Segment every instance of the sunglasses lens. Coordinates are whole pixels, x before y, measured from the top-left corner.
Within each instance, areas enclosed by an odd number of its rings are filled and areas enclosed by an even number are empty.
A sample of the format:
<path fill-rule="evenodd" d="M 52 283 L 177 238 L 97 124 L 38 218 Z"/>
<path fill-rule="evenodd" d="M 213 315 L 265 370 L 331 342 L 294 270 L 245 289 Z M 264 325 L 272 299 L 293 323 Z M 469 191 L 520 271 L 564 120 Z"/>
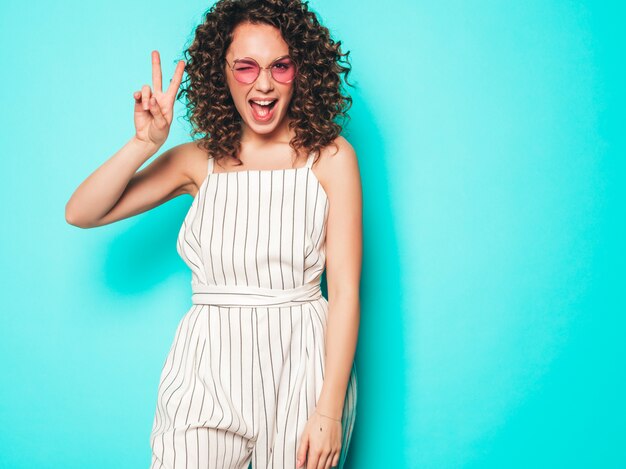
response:
<path fill-rule="evenodd" d="M 255 81 L 259 73 L 259 66 L 255 62 L 249 61 L 238 61 L 235 65 L 233 71 L 235 79 L 243 83 L 249 84 Z"/>
<path fill-rule="evenodd" d="M 290 82 L 294 79 L 296 72 L 296 67 L 293 61 L 289 58 L 286 58 L 279 61 L 274 64 L 271 70 L 272 75 L 275 80 L 282 83 L 286 83 Z"/>
<path fill-rule="evenodd" d="M 236 80 L 242 83 L 249 84 L 253 83 L 259 75 L 260 71 L 260 67 L 255 61 L 249 60 L 239 60 L 234 64 L 233 73 Z M 296 74 L 296 67 L 294 62 L 288 56 L 274 63 L 271 68 L 271 75 L 277 82 L 284 83 L 288 83 L 292 81 Z"/>

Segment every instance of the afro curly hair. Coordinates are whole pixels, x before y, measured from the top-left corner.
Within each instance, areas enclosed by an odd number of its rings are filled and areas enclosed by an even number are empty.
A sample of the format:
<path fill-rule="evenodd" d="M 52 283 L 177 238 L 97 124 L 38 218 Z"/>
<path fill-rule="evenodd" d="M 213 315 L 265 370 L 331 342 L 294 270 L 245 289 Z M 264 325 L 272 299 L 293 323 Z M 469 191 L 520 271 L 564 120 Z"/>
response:
<path fill-rule="evenodd" d="M 226 53 L 232 41 L 234 28 L 241 23 L 268 24 L 279 29 L 289 48 L 289 54 L 296 63 L 298 73 L 294 82 L 294 92 L 287 112 L 290 119 L 289 128 L 294 130 L 294 136 L 289 144 L 297 152 L 302 149 L 307 152 L 313 152 L 319 157 L 322 149 L 335 141 L 349 117 L 346 113 L 352 104 L 352 98 L 344 92 L 341 75 L 349 86 L 348 75 L 351 70 L 347 52 L 341 52 L 341 41 L 335 42 L 331 37 L 329 29 L 320 24 L 315 13 L 308 10 L 308 2 L 297 0 L 219 0 L 204 13 L 204 21 L 197 26 L 191 45 L 184 50 L 187 74 L 177 98 L 187 96 L 186 119 L 190 121 L 192 139 L 201 134 L 198 145 L 216 159 L 230 157 L 242 164 L 239 156 L 241 149 L 241 118 L 234 104 L 227 85 L 225 59 Z M 342 118 L 341 124 L 335 121 Z"/>

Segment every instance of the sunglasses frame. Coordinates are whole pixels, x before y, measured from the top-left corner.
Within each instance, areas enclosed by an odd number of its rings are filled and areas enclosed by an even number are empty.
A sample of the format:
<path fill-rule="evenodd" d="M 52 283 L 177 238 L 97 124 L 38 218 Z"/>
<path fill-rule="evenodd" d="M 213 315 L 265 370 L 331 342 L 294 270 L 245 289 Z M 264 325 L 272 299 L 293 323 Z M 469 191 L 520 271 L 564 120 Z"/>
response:
<path fill-rule="evenodd" d="M 273 60 L 268 67 L 261 67 L 259 63 L 254 59 L 250 57 L 246 57 L 234 59 L 232 67 L 226 58 L 225 60 L 233 75 L 238 82 L 244 84 L 253 84 L 257 80 L 260 75 L 262 70 L 268 70 L 272 79 L 278 83 L 283 84 L 288 84 L 294 81 L 296 76 L 298 72 L 298 68 L 293 58 L 289 55 L 284 55 Z M 286 82 L 280 81 L 275 78 L 272 73 L 272 68 L 278 61 L 286 59 L 284 58 L 289 58 L 294 67 L 295 67 L 294 78 Z M 252 82 L 245 82 L 237 79 L 235 74 L 234 69 L 237 64 L 243 61 L 252 61 L 257 65 L 258 69 L 258 74 Z"/>

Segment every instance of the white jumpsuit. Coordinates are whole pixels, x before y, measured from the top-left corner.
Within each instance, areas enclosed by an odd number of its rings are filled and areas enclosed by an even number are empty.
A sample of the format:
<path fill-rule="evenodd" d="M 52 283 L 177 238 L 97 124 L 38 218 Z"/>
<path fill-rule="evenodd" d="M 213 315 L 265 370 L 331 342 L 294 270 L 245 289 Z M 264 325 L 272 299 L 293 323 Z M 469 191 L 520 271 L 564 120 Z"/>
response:
<path fill-rule="evenodd" d="M 315 409 L 323 384 L 325 365 L 325 338 L 328 304 L 322 295 L 319 283 L 326 259 L 325 240 L 329 201 L 311 166 L 314 157 L 310 153 L 305 166 L 290 169 L 213 172 L 213 158 L 209 159 L 208 173 L 186 215 L 177 239 L 177 251 L 191 270 L 192 306 L 180 320 L 162 370 L 157 395 L 156 410 L 150 440 L 152 451 L 151 469 L 245 468 L 295 468 L 297 451 L 305 424 Z M 353 362 L 342 414 L 342 447 L 338 468 L 343 467 L 349 446 L 356 415 L 357 391 L 356 367 Z"/>

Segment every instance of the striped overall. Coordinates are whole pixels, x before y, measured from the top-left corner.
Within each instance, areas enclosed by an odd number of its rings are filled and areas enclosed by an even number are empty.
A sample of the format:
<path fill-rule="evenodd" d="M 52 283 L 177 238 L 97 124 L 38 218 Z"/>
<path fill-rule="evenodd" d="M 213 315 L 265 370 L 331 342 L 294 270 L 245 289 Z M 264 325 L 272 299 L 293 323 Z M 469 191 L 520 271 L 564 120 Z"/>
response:
<path fill-rule="evenodd" d="M 296 467 L 296 454 L 305 424 L 313 412 L 323 384 L 325 365 L 325 342 L 328 302 L 322 295 L 319 283 L 326 259 L 325 240 L 329 201 L 311 166 L 314 156 L 310 153 L 305 166 L 290 169 L 213 172 L 213 159 L 209 158 L 207 174 L 185 217 L 177 239 L 177 251 L 191 270 L 192 305 L 180 321 L 161 373 L 150 443 L 152 450 L 151 469 L 234 468 L 265 468 L 288 469 Z M 343 467 L 350 442 L 356 414 L 357 383 L 356 370 L 353 363 L 342 413 L 342 447 L 338 468 Z"/>

